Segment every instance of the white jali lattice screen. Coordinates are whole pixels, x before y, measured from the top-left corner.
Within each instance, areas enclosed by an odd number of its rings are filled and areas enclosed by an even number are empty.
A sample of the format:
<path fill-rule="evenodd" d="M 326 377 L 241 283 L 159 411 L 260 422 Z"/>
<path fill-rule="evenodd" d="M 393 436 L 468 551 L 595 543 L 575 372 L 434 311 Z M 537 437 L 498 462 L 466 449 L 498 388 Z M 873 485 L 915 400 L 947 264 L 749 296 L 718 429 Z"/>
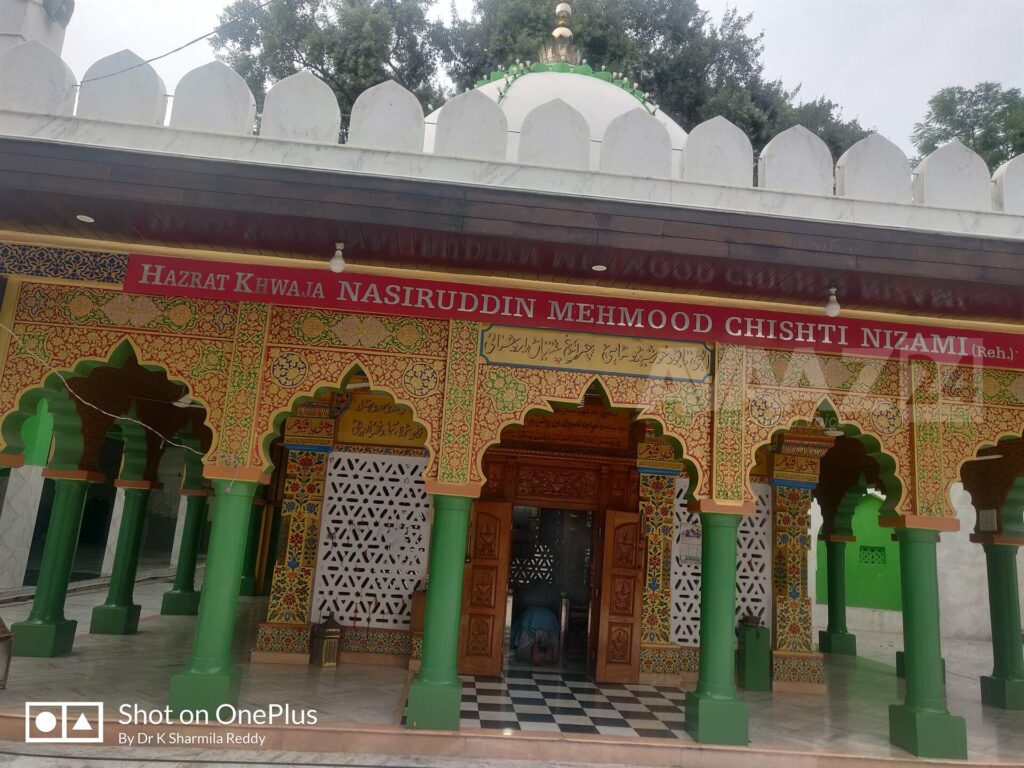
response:
<path fill-rule="evenodd" d="M 318 622 L 331 611 L 342 625 L 383 628 L 402 628 L 409 626 L 411 594 L 426 574 L 429 545 L 429 519 L 432 499 L 425 493 L 422 473 L 427 458 L 339 452 L 331 454 L 325 493 L 311 621 Z"/>
<path fill-rule="evenodd" d="M 701 549 L 701 527 L 698 515 L 687 510 L 686 499 L 689 479 L 682 477 L 676 482 L 675 531 L 672 564 L 672 641 L 686 645 L 699 645 Z M 752 487 L 756 500 L 756 514 L 744 518 L 739 525 L 737 567 L 737 616 L 755 614 L 765 626 L 771 626 L 771 489 L 767 483 L 753 483 Z"/>

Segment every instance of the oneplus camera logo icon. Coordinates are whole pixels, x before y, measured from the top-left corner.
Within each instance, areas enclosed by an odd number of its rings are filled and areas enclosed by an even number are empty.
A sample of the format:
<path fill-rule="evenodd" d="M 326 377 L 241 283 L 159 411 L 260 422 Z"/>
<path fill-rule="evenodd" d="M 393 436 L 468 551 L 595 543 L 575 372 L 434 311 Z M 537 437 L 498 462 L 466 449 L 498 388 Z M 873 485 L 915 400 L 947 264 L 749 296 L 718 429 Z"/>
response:
<path fill-rule="evenodd" d="M 25 743 L 103 743 L 103 702 L 25 702 Z"/>

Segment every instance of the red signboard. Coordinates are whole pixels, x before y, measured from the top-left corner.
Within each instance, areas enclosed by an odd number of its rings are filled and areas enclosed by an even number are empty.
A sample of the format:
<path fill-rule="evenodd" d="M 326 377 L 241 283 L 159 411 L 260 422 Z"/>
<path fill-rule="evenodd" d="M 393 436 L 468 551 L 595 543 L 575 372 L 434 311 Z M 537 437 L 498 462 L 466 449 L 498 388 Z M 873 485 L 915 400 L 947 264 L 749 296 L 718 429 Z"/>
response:
<path fill-rule="evenodd" d="M 326 268 L 283 267 L 152 256 L 131 256 L 124 288 L 133 293 L 267 303 L 361 313 L 462 320 L 579 332 L 712 343 L 718 342 L 784 349 L 892 357 L 914 357 L 1016 368 L 1024 367 L 1024 334 L 873 320 L 829 318 L 822 314 L 779 312 L 668 301 L 611 297 L 581 293 L 533 290 L 420 279 L 333 273 Z"/>

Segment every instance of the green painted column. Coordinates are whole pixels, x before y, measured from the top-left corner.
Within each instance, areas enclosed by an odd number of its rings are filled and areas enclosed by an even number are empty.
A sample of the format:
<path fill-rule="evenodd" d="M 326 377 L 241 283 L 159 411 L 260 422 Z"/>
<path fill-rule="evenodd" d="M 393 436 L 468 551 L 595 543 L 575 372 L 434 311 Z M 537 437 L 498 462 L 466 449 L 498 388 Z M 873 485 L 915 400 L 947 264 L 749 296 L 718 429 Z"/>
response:
<path fill-rule="evenodd" d="M 900 549 L 906 689 L 904 704 L 891 705 L 889 710 L 890 740 L 893 744 L 920 757 L 961 760 L 967 759 L 966 724 L 962 717 L 951 715 L 947 709 L 942 667 L 936 547 L 939 533 L 932 530 L 902 528 L 896 531 Z"/>
<path fill-rule="evenodd" d="M 466 497 L 435 495 L 427 596 L 425 609 L 422 665 L 410 688 L 405 722 L 409 728 L 440 730 L 458 730 L 460 717 L 462 685 L 457 673 L 457 662 L 462 591 L 469 517 L 473 499 Z"/>
<path fill-rule="evenodd" d="M 1022 641 L 1020 602 L 1016 556 L 1018 546 L 1006 544 L 984 544 L 986 558 L 994 665 L 992 674 L 981 678 L 982 701 L 986 704 L 1010 710 L 1024 710 L 1024 645 Z"/>
<path fill-rule="evenodd" d="M 197 613 L 200 594 L 195 588 L 195 574 L 201 538 L 205 521 L 207 500 L 205 492 L 192 490 L 187 497 L 185 515 L 173 588 L 162 596 L 161 615 L 193 615 Z"/>
<path fill-rule="evenodd" d="M 261 499 L 260 503 L 251 505 L 244 560 L 238 593 L 242 596 L 253 596 L 257 594 L 256 581 L 256 570 L 258 558 L 260 541 L 260 533 L 263 514 L 263 504 Z"/>
<path fill-rule="evenodd" d="M 119 529 L 107 598 L 104 603 L 93 609 L 90 627 L 90 633 L 123 635 L 137 632 L 141 606 L 133 603 L 133 594 L 141 547 L 150 489 L 125 487 L 123 512 Z"/>
<path fill-rule="evenodd" d="M 257 483 L 215 479 L 216 504 L 192 654 L 184 669 L 172 677 L 168 705 L 172 712 L 179 713 L 184 710 L 205 711 L 212 718 L 217 707 L 223 704 L 237 705 L 242 669 L 232 665 L 231 652 L 238 600 L 238 590 L 245 553 L 246 540 L 251 518 L 253 497 L 257 487 Z"/>
<path fill-rule="evenodd" d="M 745 745 L 749 742 L 747 705 L 737 697 L 735 681 L 736 578 L 737 536 L 741 515 L 716 512 L 701 512 L 702 542 L 700 653 L 697 690 L 687 695 L 685 707 L 685 730 L 699 743 Z"/>
<path fill-rule="evenodd" d="M 12 626 L 14 637 L 14 656 L 51 657 L 68 654 L 72 650 L 77 621 L 65 619 L 64 608 L 84 510 L 89 480 L 54 478 L 54 495 L 50 521 L 48 526 L 33 606 L 27 619 Z"/>
<path fill-rule="evenodd" d="M 846 541 L 827 537 L 825 543 L 826 552 L 828 625 L 826 630 L 819 632 L 819 644 L 821 652 L 856 656 L 856 636 L 848 632 L 846 609 Z"/>

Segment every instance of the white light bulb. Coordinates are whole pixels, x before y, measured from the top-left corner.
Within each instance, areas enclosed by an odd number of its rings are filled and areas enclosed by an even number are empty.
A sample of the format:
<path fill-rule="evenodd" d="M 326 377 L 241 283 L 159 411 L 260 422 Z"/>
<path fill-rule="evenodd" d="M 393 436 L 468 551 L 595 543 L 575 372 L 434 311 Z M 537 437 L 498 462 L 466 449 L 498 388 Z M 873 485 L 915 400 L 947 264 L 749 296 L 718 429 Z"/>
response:
<path fill-rule="evenodd" d="M 344 249 L 344 243 L 337 243 L 335 252 L 329 263 L 330 270 L 335 273 L 340 273 L 344 271 L 346 264 L 343 253 Z"/>
<path fill-rule="evenodd" d="M 829 296 L 824 309 L 825 315 L 829 317 L 838 317 L 841 311 L 841 307 L 836 297 L 837 289 L 833 288 L 829 288 Z"/>

